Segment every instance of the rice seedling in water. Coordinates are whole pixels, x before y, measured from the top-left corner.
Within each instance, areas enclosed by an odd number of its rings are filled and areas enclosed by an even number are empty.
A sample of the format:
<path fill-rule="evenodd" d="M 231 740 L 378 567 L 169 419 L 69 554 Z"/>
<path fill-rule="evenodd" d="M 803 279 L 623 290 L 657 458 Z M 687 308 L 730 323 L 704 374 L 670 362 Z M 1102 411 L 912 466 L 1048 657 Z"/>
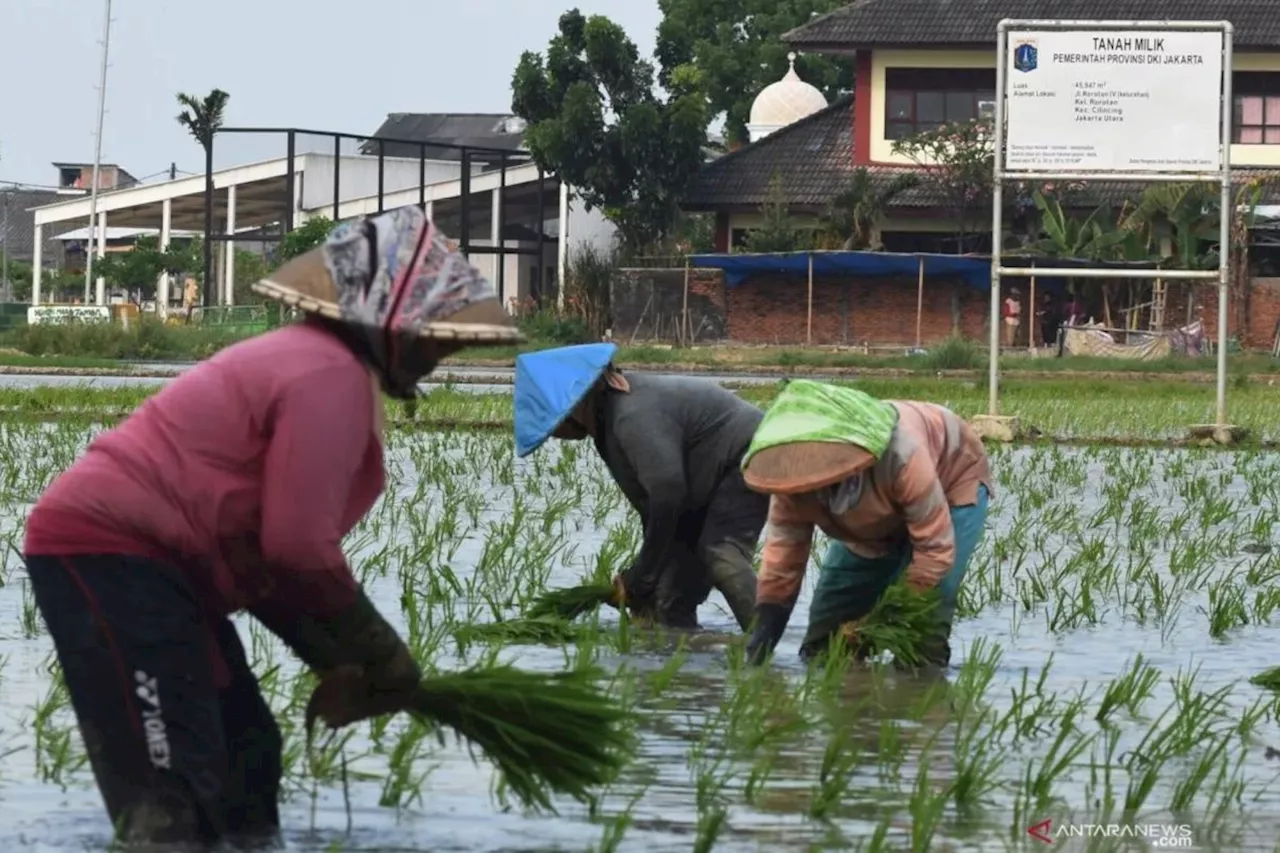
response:
<path fill-rule="evenodd" d="M 848 651 L 806 668 L 793 662 L 808 600 L 802 597 L 774 667 L 740 667 L 741 645 L 707 648 L 648 633 L 615 611 L 521 632 L 532 602 L 552 588 L 614 575 L 627 564 L 641 533 L 634 515 L 589 447 L 567 444 L 515 461 L 507 433 L 460 428 L 467 417 L 508 419 L 509 399 L 474 400 L 453 390 L 421 402 L 414 417 L 387 435 L 388 494 L 344 543 L 361 578 L 422 658 L 441 672 L 500 659 L 526 669 L 617 673 L 604 689 L 638 720 L 624 740 L 640 749 L 631 766 L 614 768 L 562 822 L 514 823 L 531 844 L 578 849 L 714 845 L 716 850 L 900 849 L 995 848 L 1043 818 L 1122 821 L 1177 810 L 1235 850 L 1233 823 L 1276 802 L 1264 747 L 1279 704 L 1238 669 L 1257 654 L 1236 652 L 1238 643 L 1266 643 L 1276 605 L 1270 586 L 1279 574 L 1280 459 L 1266 453 L 1051 446 L 991 448 L 1000 495 L 962 591 L 951 669 L 930 679 L 880 666 L 851 666 Z M 344 824 L 347 800 L 380 847 L 414 847 L 422 838 L 396 839 L 397 819 L 421 812 L 429 826 L 439 807 L 434 790 L 449 793 L 448 808 L 484 830 L 485 803 L 470 807 L 457 791 L 483 793 L 503 778 L 406 716 L 374 719 L 307 753 L 304 712 L 314 680 L 269 633 L 247 618 L 237 620 L 284 739 L 286 824 L 303 822 L 313 808 L 317 848 Z M 3 689 L 51 709 L 37 731 L 31 719 L 0 718 L 3 785 L 27 785 L 23 803 L 38 803 L 40 790 L 98 808 L 66 703 L 52 705 L 51 675 L 35 666 L 49 646 L 12 553 L 0 569 L 0 611 L 10 615 Z M 0 531 L 10 550 L 20 543 L 23 508 L 85 445 L 102 410 L 65 421 L 0 427 L 0 508 L 11 520 Z M 1107 403 L 1124 418 L 1108 423 L 1095 407 L 1074 421 L 1068 411 L 1091 403 L 1036 402 L 1049 427 L 1123 429 L 1141 409 Z M 0 838 L 23 819 L 19 810 L 0 810 Z M 1172 672 L 1189 654 L 1203 660 L 1203 671 Z M 571 827 L 584 818 L 600 825 L 588 839 Z M 433 420 L 454 419 L 450 432 L 423 430 Z M 684 750 L 690 738 L 705 743 L 699 756 Z M 843 725 L 848 749 L 834 750 Z"/>

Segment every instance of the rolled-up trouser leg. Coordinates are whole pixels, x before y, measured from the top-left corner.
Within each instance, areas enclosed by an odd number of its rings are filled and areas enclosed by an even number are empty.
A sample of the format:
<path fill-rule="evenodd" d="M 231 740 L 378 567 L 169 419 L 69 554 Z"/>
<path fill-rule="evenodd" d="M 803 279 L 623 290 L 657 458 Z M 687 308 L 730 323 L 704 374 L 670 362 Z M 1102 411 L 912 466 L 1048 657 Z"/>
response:
<path fill-rule="evenodd" d="M 739 470 L 734 469 L 722 482 L 707 508 L 705 518 L 698 542 L 698 555 L 710 573 L 712 585 L 721 592 L 743 631 L 749 630 L 754 614 L 757 578 L 754 568 L 755 551 L 761 532 L 767 521 L 769 497 L 748 489 Z"/>
<path fill-rule="evenodd" d="M 68 558 L 28 555 L 26 563 L 38 606 L 52 636 L 94 775 L 119 839 L 131 844 L 173 850 L 215 843 L 226 834 L 221 808 L 228 764 L 215 671 L 213 637 L 188 585 L 174 568 L 148 559 L 111 555 Z"/>
<path fill-rule="evenodd" d="M 670 548 L 671 562 L 664 571 L 658 584 L 656 605 L 659 622 L 666 627 L 688 630 L 698 630 L 697 608 L 705 602 L 711 591 L 711 579 L 705 567 L 689 549 L 677 543 Z"/>
<path fill-rule="evenodd" d="M 230 674 L 230 684 L 218 693 L 228 754 L 228 775 L 223 800 L 223 808 L 229 836 L 239 847 L 277 841 L 280 824 L 278 802 L 282 773 L 282 737 L 273 715 L 261 694 L 259 684 L 250 667 L 235 625 L 224 619 L 215 628 L 215 638 Z"/>
<path fill-rule="evenodd" d="M 888 586 L 898 579 L 909 564 L 912 555 L 910 547 L 904 547 L 901 552 L 877 559 L 858 557 L 841 544 L 833 542 L 823 559 L 818 582 L 810 608 L 809 625 L 801 652 L 808 658 L 821 653 L 842 625 L 865 617 Z M 935 635 L 921 640 L 925 660 L 945 667 L 950 661 L 950 634 L 958 602 L 959 589 L 984 531 L 989 498 L 986 486 L 980 486 L 976 504 L 950 507 L 950 512 L 954 531 L 955 562 L 940 584 L 940 627 Z"/>

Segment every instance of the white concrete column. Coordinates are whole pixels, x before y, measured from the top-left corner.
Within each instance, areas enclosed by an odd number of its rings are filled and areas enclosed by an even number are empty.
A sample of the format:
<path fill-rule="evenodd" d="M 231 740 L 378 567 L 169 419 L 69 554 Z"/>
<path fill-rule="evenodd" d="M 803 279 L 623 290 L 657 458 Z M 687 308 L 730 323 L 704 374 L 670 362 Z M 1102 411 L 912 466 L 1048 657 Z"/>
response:
<path fill-rule="evenodd" d="M 97 215 L 98 219 L 96 229 L 97 248 L 96 252 L 98 261 L 102 261 L 105 257 L 107 224 L 107 214 L 100 210 Z M 99 275 L 96 280 L 96 305 L 106 305 L 105 279 Z"/>
<path fill-rule="evenodd" d="M 33 239 L 32 272 L 32 292 L 31 297 L 33 305 L 39 305 L 41 301 L 42 267 L 43 235 L 43 225 L 37 223 L 34 227 Z"/>
<path fill-rule="evenodd" d="M 491 193 L 491 208 L 490 245 L 495 251 L 503 246 L 503 236 L 501 232 L 501 209 L 502 201 L 500 192 L 496 187 Z M 503 279 L 499 295 L 500 303 L 505 306 L 507 301 L 505 276 L 500 276 L 499 270 L 505 263 L 505 258 L 497 253 L 491 255 L 491 281 L 495 287 L 499 287 L 499 278 Z"/>
<path fill-rule="evenodd" d="M 557 287 L 557 308 L 563 312 L 564 307 L 565 293 L 564 283 L 568 254 L 568 229 L 570 190 L 568 185 L 560 179 L 559 196 L 559 229 L 557 249 L 556 281 Z"/>
<path fill-rule="evenodd" d="M 157 317 L 162 320 L 166 318 L 170 303 L 171 283 L 171 275 L 166 271 L 161 273 L 157 288 Z M 165 198 L 162 203 L 162 220 L 159 249 L 163 252 L 167 251 L 170 247 L 171 243 L 172 208 L 171 199 Z"/>
<path fill-rule="evenodd" d="M 225 245 L 224 284 L 224 304 L 230 306 L 234 304 L 234 268 L 236 245 L 233 240 L 226 240 Z M 232 185 L 227 188 L 227 211 L 225 232 L 229 237 L 234 234 L 236 226 L 236 186 Z"/>
<path fill-rule="evenodd" d="M 428 199 L 425 204 L 425 215 L 429 221 L 434 221 L 434 200 Z"/>

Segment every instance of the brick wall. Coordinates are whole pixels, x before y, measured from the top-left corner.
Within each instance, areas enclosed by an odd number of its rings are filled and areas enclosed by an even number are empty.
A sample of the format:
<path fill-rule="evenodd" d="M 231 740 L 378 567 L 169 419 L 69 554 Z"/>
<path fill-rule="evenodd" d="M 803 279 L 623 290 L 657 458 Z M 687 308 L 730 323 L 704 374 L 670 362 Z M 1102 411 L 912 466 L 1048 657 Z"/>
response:
<path fill-rule="evenodd" d="M 1245 348 L 1271 350 L 1275 337 L 1277 323 L 1280 319 L 1280 278 L 1254 278 L 1248 298 L 1246 328 L 1241 329 L 1241 312 L 1233 300 L 1228 306 L 1228 335 L 1241 338 Z M 1212 340 L 1216 340 L 1218 324 L 1218 295 L 1216 286 L 1202 285 L 1198 292 L 1199 315 L 1205 326 L 1206 335 Z"/>
<path fill-rule="evenodd" d="M 691 270 L 689 309 L 694 343 L 803 344 L 807 341 L 807 279 L 803 276 L 765 275 L 752 277 L 735 287 L 726 287 L 720 270 Z M 913 278 L 814 278 L 811 342 L 816 345 L 913 345 L 916 339 L 917 281 Z M 681 269 L 619 269 L 613 285 L 614 340 L 678 342 L 685 270 Z M 954 279 L 928 278 L 925 283 L 920 329 L 923 344 L 936 343 L 955 333 L 985 342 L 990 308 L 988 293 Z M 1254 278 L 1244 345 L 1252 349 L 1270 349 L 1280 317 L 1280 278 Z M 1185 287 L 1172 285 L 1167 308 L 1168 325 L 1180 325 L 1187 317 L 1187 303 L 1191 302 L 1191 317 L 1203 319 L 1208 337 L 1216 339 L 1216 286 Z M 1230 315 L 1231 335 L 1239 333 L 1234 305 Z M 1025 345 L 1028 324 L 1023 324 L 1018 345 Z M 1023 299 L 1030 297 L 1026 285 L 1021 286 Z M 1117 312 L 1112 321 L 1121 322 Z"/>

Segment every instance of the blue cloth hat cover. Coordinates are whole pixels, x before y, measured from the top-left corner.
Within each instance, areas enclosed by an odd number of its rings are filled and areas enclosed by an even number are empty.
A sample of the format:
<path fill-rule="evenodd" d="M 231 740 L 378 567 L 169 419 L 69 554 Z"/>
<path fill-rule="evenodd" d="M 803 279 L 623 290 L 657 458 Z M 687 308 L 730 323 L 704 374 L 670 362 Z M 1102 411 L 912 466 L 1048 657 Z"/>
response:
<path fill-rule="evenodd" d="M 613 343 L 596 343 L 550 349 L 520 355 L 516 358 L 514 381 L 514 428 L 517 457 L 525 457 L 537 450 L 568 417 L 604 373 L 618 348 Z"/>

